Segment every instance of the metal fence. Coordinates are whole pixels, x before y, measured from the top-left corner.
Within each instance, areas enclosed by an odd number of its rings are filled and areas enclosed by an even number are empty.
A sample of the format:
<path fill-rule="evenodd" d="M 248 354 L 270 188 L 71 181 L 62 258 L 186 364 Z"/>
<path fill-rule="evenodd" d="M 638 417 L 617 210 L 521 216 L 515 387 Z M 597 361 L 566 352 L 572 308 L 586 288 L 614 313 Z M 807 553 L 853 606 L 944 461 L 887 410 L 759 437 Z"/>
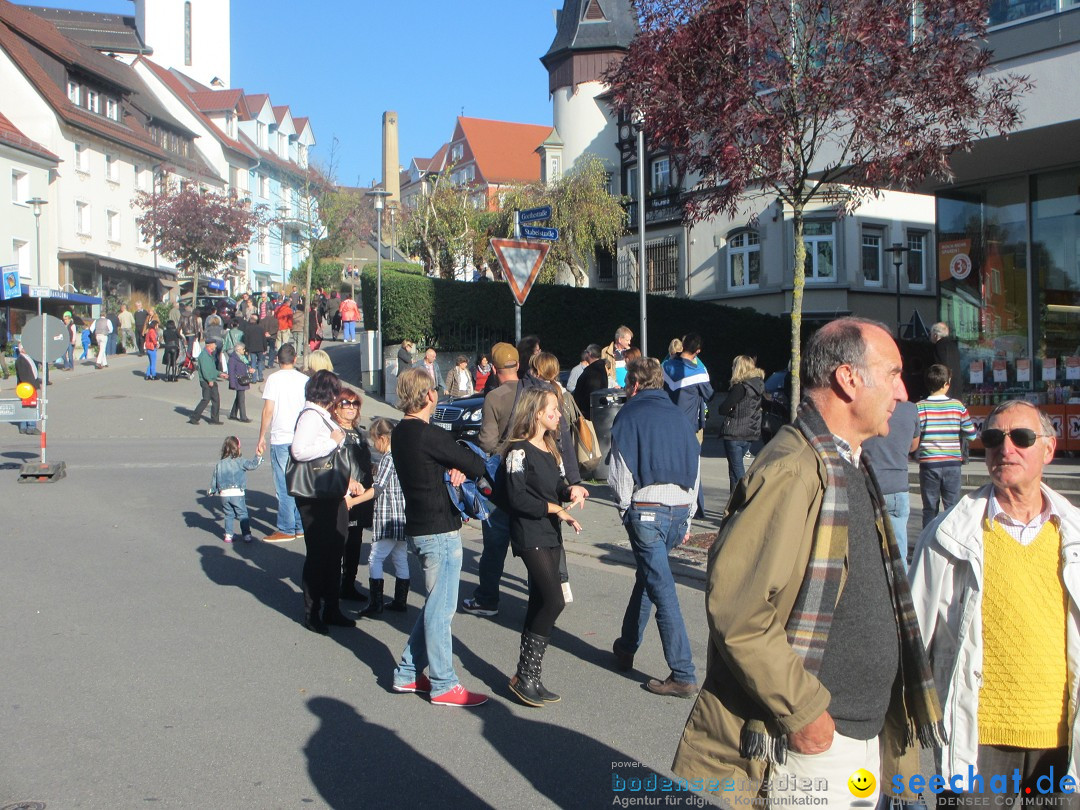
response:
<path fill-rule="evenodd" d="M 448 324 L 437 328 L 430 334 L 425 334 L 421 346 L 434 348 L 439 351 L 456 352 L 472 356 L 490 352 L 492 344 L 500 341 L 513 342 L 512 335 L 508 335 L 493 327 L 481 325 Z"/>
<path fill-rule="evenodd" d="M 679 251 L 677 236 L 667 236 L 646 242 L 647 291 L 651 293 L 674 293 L 678 290 L 679 266 Z M 624 290 L 638 290 L 640 275 L 638 259 L 639 249 L 637 243 L 623 247 L 619 252 L 618 269 L 619 274 L 618 287 Z"/>

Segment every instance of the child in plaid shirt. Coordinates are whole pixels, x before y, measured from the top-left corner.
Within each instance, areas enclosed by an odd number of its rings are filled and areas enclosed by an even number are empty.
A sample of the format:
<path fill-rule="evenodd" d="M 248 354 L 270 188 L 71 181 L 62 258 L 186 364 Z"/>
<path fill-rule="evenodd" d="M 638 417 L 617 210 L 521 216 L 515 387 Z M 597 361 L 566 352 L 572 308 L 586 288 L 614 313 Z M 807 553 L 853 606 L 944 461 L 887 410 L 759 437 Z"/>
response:
<path fill-rule="evenodd" d="M 386 608 L 403 613 L 407 608 L 407 598 L 410 588 L 410 577 L 405 536 L 405 501 L 390 452 L 390 436 L 393 426 L 389 420 L 379 417 L 371 423 L 369 434 L 376 450 L 382 454 L 375 476 L 372 489 L 375 497 L 372 547 L 369 560 L 370 604 L 361 612 L 362 616 L 375 616 L 384 611 L 383 592 L 383 563 L 389 556 L 396 577 L 394 599 Z"/>

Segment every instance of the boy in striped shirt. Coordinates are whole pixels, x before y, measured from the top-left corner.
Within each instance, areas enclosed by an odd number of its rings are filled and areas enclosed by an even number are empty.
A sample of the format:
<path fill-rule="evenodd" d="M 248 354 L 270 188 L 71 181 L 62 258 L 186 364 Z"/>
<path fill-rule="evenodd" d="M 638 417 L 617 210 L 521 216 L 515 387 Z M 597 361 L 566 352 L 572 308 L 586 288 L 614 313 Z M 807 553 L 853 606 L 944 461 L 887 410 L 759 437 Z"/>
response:
<path fill-rule="evenodd" d="M 923 508 L 921 524 L 924 528 L 935 518 L 941 505 L 947 512 L 961 497 L 962 434 L 970 440 L 976 437 L 976 431 L 969 414 L 963 403 L 946 395 L 952 378 L 948 367 L 936 363 L 927 370 L 926 379 L 932 394 L 917 403 L 920 434 L 917 456 L 919 463 L 919 477 Z"/>

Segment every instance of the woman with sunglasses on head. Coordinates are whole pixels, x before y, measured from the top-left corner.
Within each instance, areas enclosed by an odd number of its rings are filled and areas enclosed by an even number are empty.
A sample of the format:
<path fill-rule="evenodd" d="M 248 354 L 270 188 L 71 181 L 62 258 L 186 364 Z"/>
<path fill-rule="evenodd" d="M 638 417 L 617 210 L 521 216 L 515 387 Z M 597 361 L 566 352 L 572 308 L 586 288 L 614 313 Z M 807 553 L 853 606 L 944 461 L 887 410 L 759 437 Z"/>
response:
<path fill-rule="evenodd" d="M 346 498 L 348 509 L 348 532 L 344 549 L 340 593 L 342 599 L 366 603 L 367 598 L 359 592 L 356 586 L 356 579 L 362 552 L 362 536 L 364 528 L 371 529 L 374 509 L 372 483 L 372 461 L 368 441 L 364 431 L 359 427 L 362 401 L 359 393 L 347 388 L 343 388 L 331 411 L 334 420 L 346 433 L 346 441 L 353 458 L 353 467 L 364 490 L 360 496 Z"/>
<path fill-rule="evenodd" d="M 582 528 L 563 506 L 564 501 L 582 507 L 588 494 L 584 487 L 567 483 L 557 440 L 557 433 L 561 416 L 558 397 L 553 391 L 541 388 L 524 390 L 517 406 L 506 443 L 499 450 L 505 461 L 499 470 L 497 490 L 510 516 L 511 546 L 514 554 L 523 560 L 529 573 L 529 601 L 521 638 L 519 659 L 516 673 L 509 682 L 509 688 L 525 705 L 537 707 L 560 700 L 558 695 L 547 690 L 541 682 L 542 661 L 556 620 L 565 606 L 560 571 L 562 552 L 561 522 L 565 521 L 578 533 Z"/>

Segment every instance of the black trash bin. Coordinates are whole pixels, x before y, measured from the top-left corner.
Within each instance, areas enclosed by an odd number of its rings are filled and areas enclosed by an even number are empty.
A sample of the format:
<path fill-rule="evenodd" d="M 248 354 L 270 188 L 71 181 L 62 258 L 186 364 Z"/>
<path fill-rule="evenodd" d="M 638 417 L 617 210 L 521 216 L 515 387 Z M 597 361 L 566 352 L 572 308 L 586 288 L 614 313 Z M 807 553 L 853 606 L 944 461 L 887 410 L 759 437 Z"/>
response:
<path fill-rule="evenodd" d="M 602 455 L 601 460 L 594 475 L 596 479 L 605 480 L 608 475 L 607 455 L 610 450 L 612 425 L 616 415 L 626 402 L 627 398 L 625 390 L 621 388 L 609 388 L 592 392 L 590 400 L 591 404 L 591 417 Z"/>

